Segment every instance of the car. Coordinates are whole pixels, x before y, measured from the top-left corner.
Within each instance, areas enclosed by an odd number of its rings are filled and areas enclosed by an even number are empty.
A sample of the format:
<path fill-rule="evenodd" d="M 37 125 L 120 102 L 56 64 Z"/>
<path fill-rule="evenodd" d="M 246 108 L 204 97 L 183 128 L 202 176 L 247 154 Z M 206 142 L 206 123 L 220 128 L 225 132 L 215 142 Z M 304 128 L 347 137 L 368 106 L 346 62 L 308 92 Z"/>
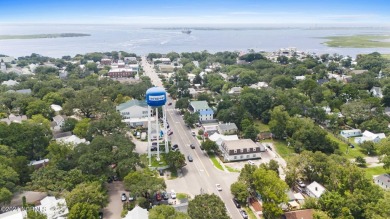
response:
<path fill-rule="evenodd" d="M 190 144 L 190 148 L 195 149 L 195 145 L 194 144 Z"/>
<path fill-rule="evenodd" d="M 196 136 L 196 134 L 193 130 L 192 132 L 192 136 Z"/>
<path fill-rule="evenodd" d="M 135 199 L 135 197 L 130 193 L 129 192 L 129 196 L 128 200 L 130 201 L 134 201 Z"/>
<path fill-rule="evenodd" d="M 248 219 L 248 216 L 245 210 L 241 210 L 239 211 L 241 215 L 244 219 Z"/>
<path fill-rule="evenodd" d="M 173 133 L 173 131 L 169 131 L 171 132 L 168 132 L 168 136 L 171 136 Z"/>
<path fill-rule="evenodd" d="M 188 155 L 187 157 L 189 162 L 193 162 L 193 157 L 192 159 L 191 155 Z"/>
<path fill-rule="evenodd" d="M 121 198 L 122 202 L 126 201 L 127 199 L 127 197 L 125 193 L 122 193 Z"/>
<path fill-rule="evenodd" d="M 272 151 L 272 149 L 270 145 L 266 145 L 266 147 Z"/>
<path fill-rule="evenodd" d="M 176 199 L 176 194 L 174 190 L 171 190 L 171 194 L 170 194 L 172 199 Z"/>
<path fill-rule="evenodd" d="M 164 192 L 162 193 L 162 197 L 164 200 L 168 200 L 169 198 L 169 196 L 167 192 Z"/>
<path fill-rule="evenodd" d="M 252 160 L 248 160 L 248 164 L 252 165 L 256 165 L 255 164 Z"/>
<path fill-rule="evenodd" d="M 297 183 L 299 187 L 304 188 L 306 187 L 306 184 L 304 183 L 302 182 L 304 181 L 298 180 Z"/>
<path fill-rule="evenodd" d="M 170 102 L 169 101 L 168 106 L 171 106 L 173 104 Z"/>
<path fill-rule="evenodd" d="M 220 184 L 216 184 L 216 187 L 218 191 L 222 191 L 222 188 Z"/>
<path fill-rule="evenodd" d="M 103 212 L 100 211 L 98 215 L 99 215 L 99 219 L 103 219 Z"/>
<path fill-rule="evenodd" d="M 178 144 L 174 144 L 172 147 L 172 149 L 177 148 L 178 148 Z"/>
<path fill-rule="evenodd" d="M 152 146 L 157 146 L 157 142 L 152 142 Z"/>
<path fill-rule="evenodd" d="M 151 151 L 157 151 L 157 147 L 156 146 L 152 146 L 151 149 Z"/>
<path fill-rule="evenodd" d="M 235 205 L 237 208 L 241 208 L 241 206 L 238 202 L 237 198 L 233 198 L 232 200 Z"/>
<path fill-rule="evenodd" d="M 164 176 L 164 171 L 161 169 L 158 170 L 160 176 Z"/>
<path fill-rule="evenodd" d="M 157 201 L 161 201 L 162 199 L 162 197 L 160 193 L 158 191 L 156 194 L 156 199 Z"/>

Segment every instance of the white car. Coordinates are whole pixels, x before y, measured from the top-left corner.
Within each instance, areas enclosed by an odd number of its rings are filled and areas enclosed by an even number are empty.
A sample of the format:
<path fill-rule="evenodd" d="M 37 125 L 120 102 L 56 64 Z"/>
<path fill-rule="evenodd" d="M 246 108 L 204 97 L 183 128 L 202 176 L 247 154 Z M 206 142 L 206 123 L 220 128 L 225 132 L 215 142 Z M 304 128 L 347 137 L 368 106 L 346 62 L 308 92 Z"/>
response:
<path fill-rule="evenodd" d="M 174 190 L 171 190 L 171 194 L 170 194 L 172 199 L 176 199 L 176 194 Z"/>
<path fill-rule="evenodd" d="M 216 187 L 218 191 L 222 191 L 222 188 L 220 184 L 216 184 Z"/>
<path fill-rule="evenodd" d="M 252 165 L 256 165 L 255 164 L 253 161 L 249 160 L 248 159 L 248 164 Z"/>

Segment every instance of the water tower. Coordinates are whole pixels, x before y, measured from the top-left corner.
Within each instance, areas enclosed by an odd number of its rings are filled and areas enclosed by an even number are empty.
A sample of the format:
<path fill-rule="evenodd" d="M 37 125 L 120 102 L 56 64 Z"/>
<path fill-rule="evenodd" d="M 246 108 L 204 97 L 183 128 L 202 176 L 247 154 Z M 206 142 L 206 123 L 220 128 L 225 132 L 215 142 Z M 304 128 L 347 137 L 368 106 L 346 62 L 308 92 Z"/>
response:
<path fill-rule="evenodd" d="M 155 135 L 157 143 L 157 160 L 160 161 L 160 139 L 159 141 L 160 135 L 159 125 L 158 112 L 158 108 L 162 106 L 163 118 L 163 124 L 162 133 L 164 138 L 165 146 L 165 152 L 167 153 L 169 152 L 168 143 L 167 122 L 166 113 L 166 106 L 165 106 L 167 98 L 166 92 L 163 88 L 159 87 L 151 87 L 146 92 L 146 101 L 148 105 L 148 149 L 149 165 L 151 165 L 151 157 L 152 139 L 155 136 L 152 136 L 152 120 L 151 122 L 153 112 L 155 109 Z"/>

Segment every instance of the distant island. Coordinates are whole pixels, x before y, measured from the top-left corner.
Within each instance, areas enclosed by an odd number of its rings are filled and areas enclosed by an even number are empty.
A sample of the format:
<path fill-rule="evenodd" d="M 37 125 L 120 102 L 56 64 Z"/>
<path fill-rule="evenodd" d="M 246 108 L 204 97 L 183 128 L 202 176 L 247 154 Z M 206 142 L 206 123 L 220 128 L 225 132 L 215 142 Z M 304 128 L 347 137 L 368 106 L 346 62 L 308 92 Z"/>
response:
<path fill-rule="evenodd" d="M 0 40 L 19 39 L 32 39 L 49 38 L 56 38 L 75 37 L 82 37 L 91 36 L 90 34 L 76 33 L 58 33 L 54 34 L 41 34 L 23 35 L 0 35 Z"/>
<path fill-rule="evenodd" d="M 390 48 L 390 36 L 388 35 L 353 35 L 349 36 L 337 36 L 323 37 L 323 39 L 327 39 L 328 41 L 322 43 L 330 47 L 352 48 Z"/>

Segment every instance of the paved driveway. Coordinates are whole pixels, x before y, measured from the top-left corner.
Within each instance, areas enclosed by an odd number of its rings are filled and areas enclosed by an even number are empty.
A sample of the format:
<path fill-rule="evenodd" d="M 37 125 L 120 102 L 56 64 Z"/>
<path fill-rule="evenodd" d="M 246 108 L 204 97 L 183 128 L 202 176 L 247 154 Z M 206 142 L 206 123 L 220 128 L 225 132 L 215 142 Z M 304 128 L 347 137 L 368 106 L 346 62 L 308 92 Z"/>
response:
<path fill-rule="evenodd" d="M 109 198 L 109 203 L 107 207 L 103 210 L 103 218 L 106 219 L 119 219 L 121 218 L 121 214 L 123 207 L 121 199 L 121 194 L 125 192 L 123 182 L 119 181 L 115 181 L 113 182 L 108 184 L 107 186 Z"/>

